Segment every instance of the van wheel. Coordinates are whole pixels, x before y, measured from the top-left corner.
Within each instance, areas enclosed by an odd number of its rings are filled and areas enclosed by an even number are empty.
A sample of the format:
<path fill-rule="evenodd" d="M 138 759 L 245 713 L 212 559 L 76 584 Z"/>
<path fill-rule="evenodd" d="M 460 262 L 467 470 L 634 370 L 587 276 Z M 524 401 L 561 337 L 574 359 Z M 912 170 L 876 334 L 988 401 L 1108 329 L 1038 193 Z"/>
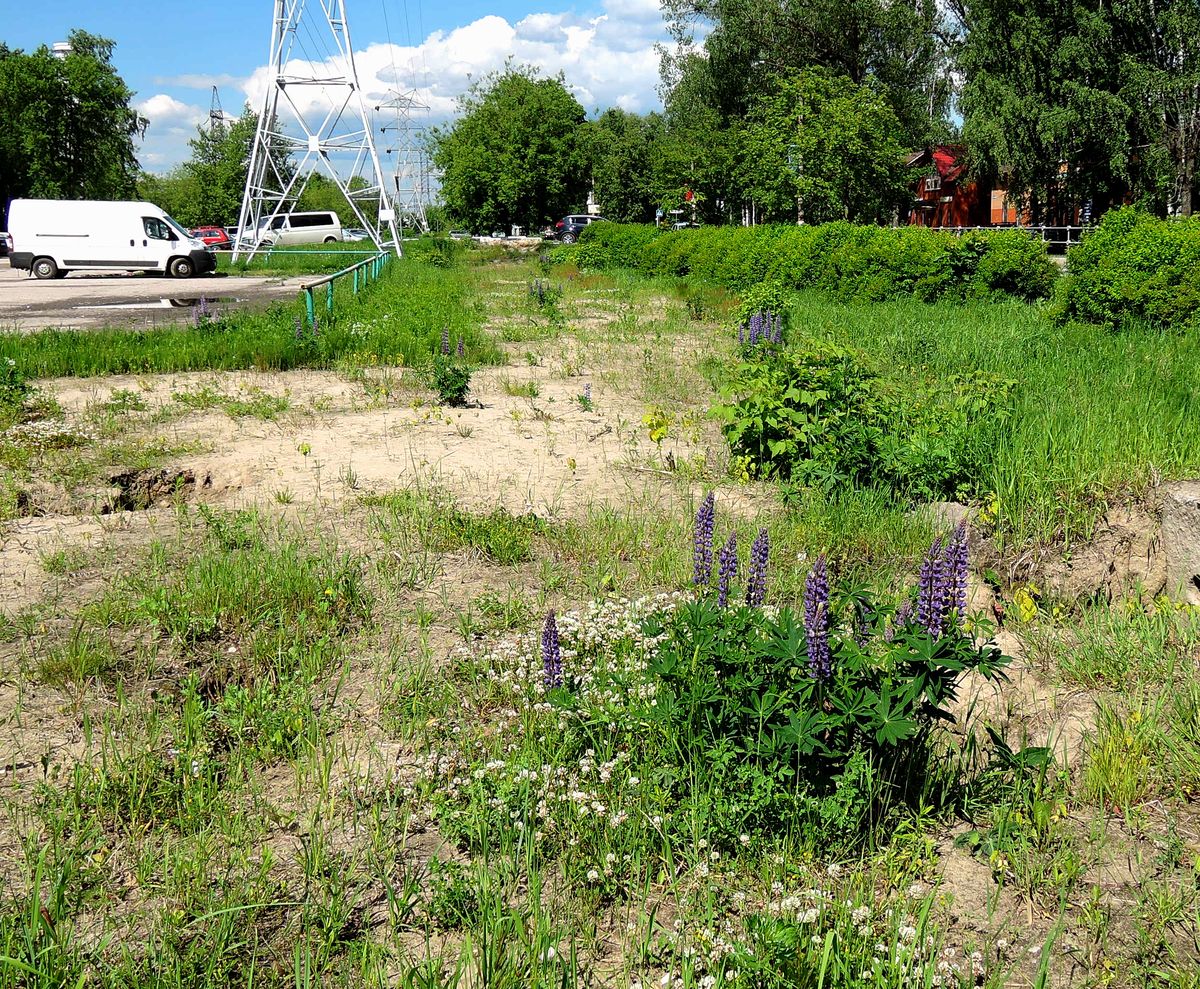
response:
<path fill-rule="evenodd" d="M 172 260 L 168 267 L 169 272 L 173 277 L 180 278 L 189 278 L 193 276 L 194 272 L 193 262 L 189 258 L 179 257 Z"/>
<path fill-rule="evenodd" d="M 58 277 L 58 269 L 56 264 L 52 258 L 45 257 L 35 259 L 32 266 L 33 274 L 39 279 L 50 279 Z"/>
<path fill-rule="evenodd" d="M 327 244 L 336 242 L 336 238 L 332 237 L 327 237 L 323 242 Z"/>

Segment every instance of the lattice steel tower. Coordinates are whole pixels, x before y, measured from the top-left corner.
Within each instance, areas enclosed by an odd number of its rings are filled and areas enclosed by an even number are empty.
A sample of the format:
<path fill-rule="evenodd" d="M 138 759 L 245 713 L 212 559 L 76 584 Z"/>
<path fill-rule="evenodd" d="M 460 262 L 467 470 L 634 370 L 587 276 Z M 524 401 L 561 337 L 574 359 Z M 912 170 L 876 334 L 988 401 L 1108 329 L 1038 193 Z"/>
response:
<path fill-rule="evenodd" d="M 257 234 L 271 229 L 277 218 L 291 211 L 314 173 L 321 169 L 336 185 L 379 249 L 391 248 L 402 253 L 393 209 L 373 140 L 369 116 L 357 75 L 344 0 L 275 0 L 266 91 L 260 110 L 239 220 L 239 237 L 232 257 L 236 261 L 243 252 L 249 259 L 259 250 Z M 252 247 L 240 245 L 249 236 Z M 350 165 L 340 171 L 337 163 Z"/>
<path fill-rule="evenodd" d="M 396 93 L 394 98 L 376 107 L 375 110 L 393 109 L 396 115 L 396 124 L 381 126 L 381 132 L 395 131 L 395 145 L 385 149 L 386 154 L 395 154 L 390 193 L 402 231 L 405 224 L 423 233 L 428 232 L 426 207 L 429 197 L 429 181 L 423 129 L 413 125 L 412 116 L 413 112 L 428 112 L 429 106 L 417 100 L 415 90 L 407 93 Z"/>

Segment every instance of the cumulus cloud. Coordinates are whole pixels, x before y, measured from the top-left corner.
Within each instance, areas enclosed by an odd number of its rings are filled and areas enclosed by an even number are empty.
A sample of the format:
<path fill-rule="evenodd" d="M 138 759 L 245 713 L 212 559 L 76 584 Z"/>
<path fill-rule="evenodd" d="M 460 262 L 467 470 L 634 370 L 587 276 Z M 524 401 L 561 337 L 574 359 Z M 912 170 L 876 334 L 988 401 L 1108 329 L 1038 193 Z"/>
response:
<path fill-rule="evenodd" d="M 604 0 L 597 12 L 535 12 L 514 21 L 492 14 L 453 29 L 433 32 L 418 45 L 372 43 L 355 51 L 356 70 L 375 130 L 394 119 L 386 109 L 376 114 L 374 109 L 400 91 L 429 109 L 411 113 L 416 126 L 444 123 L 456 114 L 458 98 L 472 83 L 509 62 L 533 65 L 548 77 L 562 73 L 566 85 L 589 113 L 615 105 L 638 113 L 658 108 L 657 88 L 659 60 L 655 45 L 667 39 L 657 0 Z M 289 98 L 315 131 L 337 96 L 336 90 L 305 86 L 289 89 Z M 260 106 L 271 80 L 266 66 L 260 66 L 239 82 L 242 96 L 254 107 Z M 299 57 L 285 66 L 285 75 L 327 76 L 340 74 L 343 68 L 328 61 L 307 61 Z M 177 84 L 199 88 L 221 82 L 198 77 L 180 77 Z M 298 46 L 292 54 L 307 55 Z M 176 161 L 187 155 L 183 146 Z M 159 107 L 165 118 L 167 106 Z"/>

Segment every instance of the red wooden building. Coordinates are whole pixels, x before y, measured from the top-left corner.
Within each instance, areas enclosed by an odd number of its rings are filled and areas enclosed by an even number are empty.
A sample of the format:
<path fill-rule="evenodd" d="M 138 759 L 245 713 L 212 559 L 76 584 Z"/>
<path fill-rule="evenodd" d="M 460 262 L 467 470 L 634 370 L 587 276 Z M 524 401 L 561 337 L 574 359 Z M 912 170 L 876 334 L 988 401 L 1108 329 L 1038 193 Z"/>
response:
<path fill-rule="evenodd" d="M 1009 197 L 1004 180 L 996 180 L 983 187 L 967 175 L 965 148 L 959 145 L 941 145 L 908 155 L 906 165 L 925 171 L 916 184 L 908 222 L 912 225 L 931 227 L 956 227 L 1001 226 L 1028 222 L 1028 218 Z"/>

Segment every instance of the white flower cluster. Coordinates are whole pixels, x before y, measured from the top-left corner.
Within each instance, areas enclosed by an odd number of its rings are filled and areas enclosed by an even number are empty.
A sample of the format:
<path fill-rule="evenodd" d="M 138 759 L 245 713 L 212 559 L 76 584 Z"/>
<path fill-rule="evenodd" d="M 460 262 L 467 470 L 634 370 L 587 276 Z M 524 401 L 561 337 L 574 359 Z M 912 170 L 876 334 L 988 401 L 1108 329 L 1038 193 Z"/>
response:
<path fill-rule="evenodd" d="M 564 677 L 573 694 L 587 705 L 619 711 L 635 703 L 654 702 L 655 684 L 647 674 L 648 661 L 663 638 L 645 633 L 643 625 L 649 618 L 671 612 L 689 599 L 678 592 L 638 598 L 594 602 L 580 611 L 566 612 L 556 617 Z M 518 637 L 506 639 L 488 647 L 478 659 L 487 677 L 505 693 L 539 711 L 551 709 L 544 701 L 545 685 L 540 628 Z"/>
<path fill-rule="evenodd" d="M 10 443 L 28 446 L 38 450 L 61 449 L 72 447 L 95 441 L 96 437 L 94 433 L 69 425 L 66 421 L 59 419 L 40 419 L 13 425 L 0 434 L 0 438 Z"/>

